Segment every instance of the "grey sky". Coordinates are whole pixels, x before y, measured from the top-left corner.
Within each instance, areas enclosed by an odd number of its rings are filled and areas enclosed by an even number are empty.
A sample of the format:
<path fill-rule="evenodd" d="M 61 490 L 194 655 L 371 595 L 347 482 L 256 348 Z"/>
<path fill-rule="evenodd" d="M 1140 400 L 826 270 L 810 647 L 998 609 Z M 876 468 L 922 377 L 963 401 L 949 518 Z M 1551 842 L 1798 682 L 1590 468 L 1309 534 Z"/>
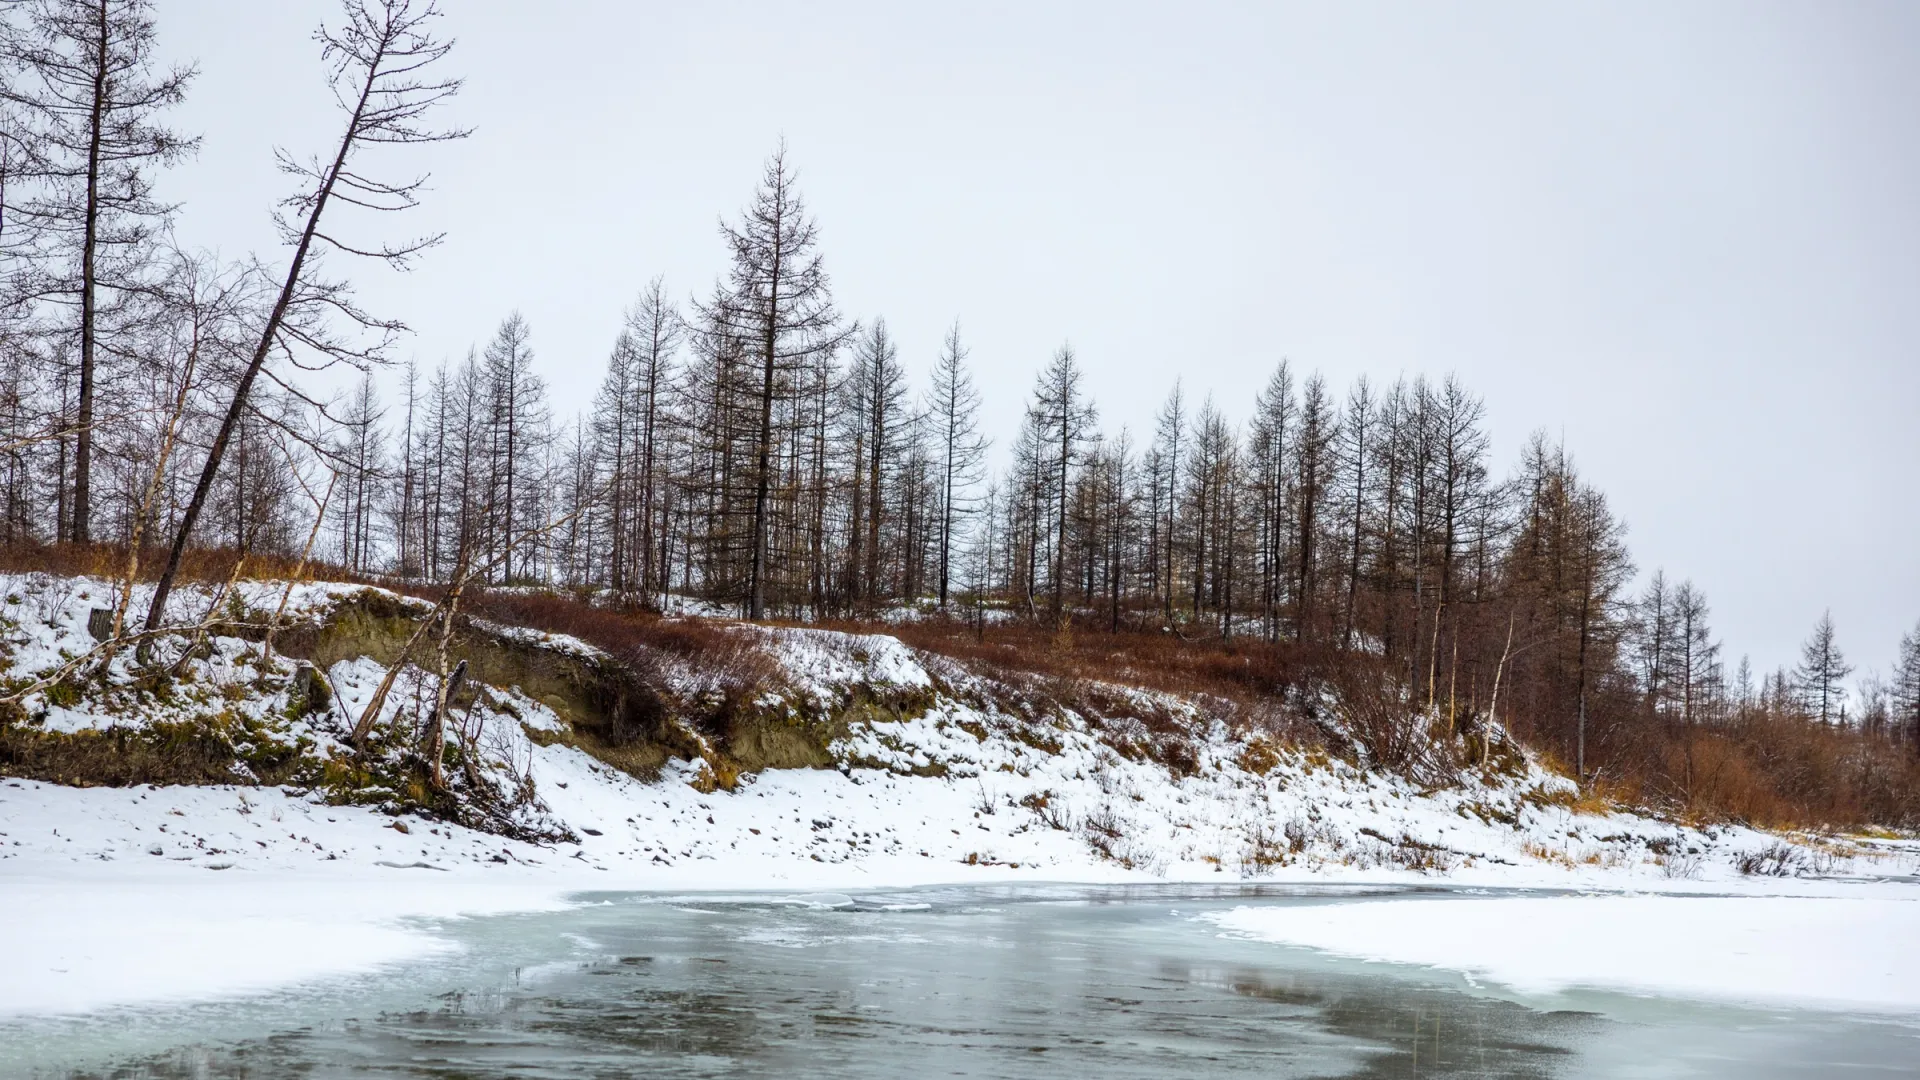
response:
<path fill-rule="evenodd" d="M 625 304 L 656 273 L 682 296 L 707 289 L 724 266 L 715 220 L 745 204 L 763 159 L 784 134 L 821 230 L 842 308 L 863 320 L 884 314 L 921 377 L 947 324 L 958 317 L 1002 444 L 1038 367 L 1063 340 L 1075 345 L 1107 427 L 1144 431 L 1176 375 L 1237 418 L 1282 356 L 1344 388 L 1353 377 L 1456 372 L 1486 399 L 1502 471 L 1534 427 L 1559 436 L 1628 522 L 1636 560 L 1704 587 L 1730 659 L 1783 664 L 1829 605 L 1851 658 L 1884 671 L 1920 610 L 1920 6 L 1909 3 L 1027 5 L 809 5 L 451 2 L 447 22 L 468 87 L 456 110 L 475 137 L 413 158 L 437 177 L 419 228 L 447 228 L 450 240 L 409 277 L 363 276 L 365 299 L 412 324 L 422 364 L 458 356 L 518 307 L 563 416 L 588 403 Z M 203 67 L 182 124 L 205 135 L 204 152 L 168 182 L 186 201 L 181 237 L 235 255 L 271 247 L 267 210 L 286 187 L 272 169 L 272 145 L 319 151 L 334 131 L 309 30 L 335 6 L 322 0 L 159 0 L 163 45 Z"/>

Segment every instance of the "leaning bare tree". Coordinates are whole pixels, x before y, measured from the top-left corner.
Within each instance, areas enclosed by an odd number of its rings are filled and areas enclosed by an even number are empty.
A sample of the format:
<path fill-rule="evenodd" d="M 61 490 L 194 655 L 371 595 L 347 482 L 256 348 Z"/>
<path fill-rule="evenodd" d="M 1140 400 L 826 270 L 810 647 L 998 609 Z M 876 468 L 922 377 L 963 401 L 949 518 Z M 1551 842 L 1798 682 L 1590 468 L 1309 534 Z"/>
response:
<path fill-rule="evenodd" d="M 293 250 L 285 278 L 209 450 L 203 470 L 179 522 L 168 561 L 156 585 L 145 623 L 147 630 L 158 630 L 175 576 L 257 378 L 271 355 L 301 351 L 317 356 L 321 366 L 341 361 L 361 366 L 382 360 L 387 345 L 406 328 L 400 322 L 375 318 L 355 305 L 346 282 L 322 276 L 323 253 L 329 249 L 402 268 L 443 237 L 436 234 L 395 245 L 350 243 L 322 229 L 323 215 L 334 202 L 371 212 L 399 212 L 416 206 L 427 177 L 395 182 L 378 178 L 361 169 L 360 159 L 367 151 L 386 146 L 441 142 L 466 136 L 466 130 L 427 127 L 425 114 L 457 93 L 462 81 L 430 73 L 453 45 L 431 35 L 439 13 L 433 0 L 346 0 L 342 26 L 317 31 L 333 92 L 347 121 L 331 160 L 298 161 L 282 151 L 279 156 L 282 170 L 302 179 L 308 185 L 285 201 L 276 219 L 284 240 Z M 373 334 L 373 344 L 337 337 L 328 327 L 343 317 L 355 329 Z"/>

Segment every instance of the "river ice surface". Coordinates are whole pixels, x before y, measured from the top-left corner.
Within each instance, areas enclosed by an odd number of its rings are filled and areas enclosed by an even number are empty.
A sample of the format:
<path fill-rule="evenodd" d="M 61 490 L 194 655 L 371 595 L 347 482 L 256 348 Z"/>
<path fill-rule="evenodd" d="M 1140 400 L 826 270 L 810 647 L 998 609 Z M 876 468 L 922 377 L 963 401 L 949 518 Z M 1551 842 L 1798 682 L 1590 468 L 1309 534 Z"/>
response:
<path fill-rule="evenodd" d="M 1246 1075 L 1292 1077 L 1824 1077 L 1855 1070 L 1874 1075 L 1920 1075 L 1920 1016 L 1705 1002 L 1581 987 L 1513 989 L 1440 968 L 1381 962 L 1222 932 L 1248 910 L 1306 922 L 1384 902 L 1417 905 L 1437 925 L 1498 897 L 1392 887 L 1015 885 L 823 893 L 586 893 L 566 908 L 420 922 L 447 946 L 378 969 L 220 1001 L 115 1007 L 75 1016 L 0 1020 L 0 1074 L 39 1077 L 210 1078 L 280 1076 L 628 1077 L 793 1076 L 1200 1077 Z M 1513 895 L 1516 914 L 1540 895 Z"/>

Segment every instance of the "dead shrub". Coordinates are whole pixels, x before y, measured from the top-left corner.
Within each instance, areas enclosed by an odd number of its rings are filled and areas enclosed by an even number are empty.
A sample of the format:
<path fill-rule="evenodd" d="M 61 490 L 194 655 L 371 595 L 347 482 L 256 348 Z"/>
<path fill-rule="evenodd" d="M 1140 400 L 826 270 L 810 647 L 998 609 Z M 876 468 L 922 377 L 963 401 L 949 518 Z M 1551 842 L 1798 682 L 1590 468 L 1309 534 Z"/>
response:
<path fill-rule="evenodd" d="M 1245 743 L 1236 758 L 1237 763 L 1244 771 L 1258 775 L 1265 776 L 1282 763 L 1283 759 L 1279 752 L 1269 740 L 1260 736 L 1254 736 Z"/>
<path fill-rule="evenodd" d="M 1419 715 L 1402 687 L 1390 674 L 1370 664 L 1339 674 L 1332 682 L 1336 712 L 1342 724 L 1330 733 L 1333 737 L 1348 739 L 1364 753 L 1367 764 L 1400 772 L 1427 761 L 1432 747 L 1426 719 Z"/>
<path fill-rule="evenodd" d="M 1277 866 L 1285 866 L 1298 851 L 1287 836 L 1279 834 L 1267 823 L 1261 822 L 1246 830 L 1246 839 L 1239 857 L 1239 869 L 1242 876 L 1255 876 L 1266 872 Z"/>
<path fill-rule="evenodd" d="M 1701 856 L 1686 854 L 1672 854 L 1670 855 L 1656 855 L 1655 860 L 1665 878 L 1676 880 L 1694 880 L 1700 876 L 1703 866 Z"/>
<path fill-rule="evenodd" d="M 1072 816 L 1064 804 L 1060 802 L 1054 792 L 1050 790 L 1027 794 L 1019 801 L 1019 805 L 1031 811 L 1048 827 L 1058 831 L 1071 831 L 1073 824 Z"/>
<path fill-rule="evenodd" d="M 1781 877 L 1798 876 L 1811 870 L 1811 864 L 1805 852 L 1798 848 L 1782 842 L 1776 842 L 1760 850 L 1743 853 L 1735 863 L 1740 873 L 1747 876 Z"/>

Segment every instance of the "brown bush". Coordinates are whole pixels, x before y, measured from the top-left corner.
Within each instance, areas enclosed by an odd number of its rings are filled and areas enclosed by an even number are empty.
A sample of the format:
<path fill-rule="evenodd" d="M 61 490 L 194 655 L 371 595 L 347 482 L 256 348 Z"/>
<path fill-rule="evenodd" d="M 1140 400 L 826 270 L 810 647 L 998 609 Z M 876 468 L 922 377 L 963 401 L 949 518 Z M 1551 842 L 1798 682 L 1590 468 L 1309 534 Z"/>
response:
<path fill-rule="evenodd" d="M 978 629 L 958 619 L 933 618 L 897 625 L 839 621 L 825 625 L 856 632 L 886 632 L 919 649 L 960 660 L 971 670 L 990 677 L 1043 676 L 1059 692 L 1077 685 L 1121 685 L 1159 691 L 1183 697 L 1216 699 L 1223 705 L 1241 706 L 1235 713 L 1257 712 L 1321 677 L 1326 653 L 1314 648 L 1247 638 L 1193 640 L 1161 629 L 1123 626 L 1118 633 L 1084 625 L 1067 634 L 1051 622 L 1019 620 Z"/>

